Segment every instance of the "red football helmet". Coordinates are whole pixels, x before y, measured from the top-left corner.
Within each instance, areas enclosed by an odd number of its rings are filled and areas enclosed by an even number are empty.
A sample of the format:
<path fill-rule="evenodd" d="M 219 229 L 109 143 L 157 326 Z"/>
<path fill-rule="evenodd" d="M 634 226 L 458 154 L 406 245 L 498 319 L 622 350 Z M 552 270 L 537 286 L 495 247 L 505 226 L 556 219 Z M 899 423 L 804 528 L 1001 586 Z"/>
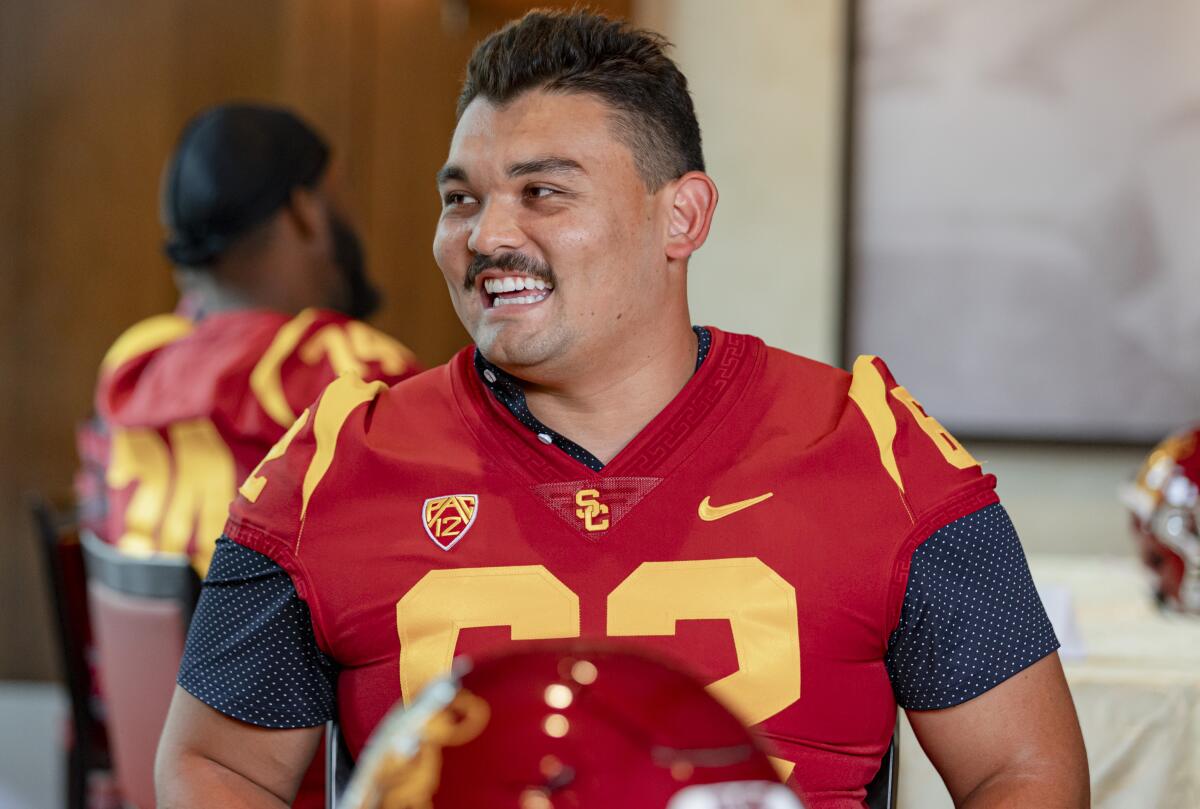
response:
<path fill-rule="evenodd" d="M 775 770 L 743 725 L 693 678 L 644 656 L 604 645 L 575 641 L 522 649 L 473 664 L 460 657 L 452 675 L 429 685 L 407 710 L 397 706 L 380 725 L 362 754 L 343 804 L 354 809 L 556 809 L 590 807 L 674 809 L 796 809 L 802 805 L 792 792 L 779 782 Z"/>
<path fill-rule="evenodd" d="M 1124 499 L 1132 514 L 1133 527 L 1143 560 L 1156 576 L 1158 599 L 1166 606 L 1184 612 L 1200 614 L 1200 532 L 1197 525 L 1200 512 L 1200 425 L 1169 436 L 1153 450 L 1142 466 L 1134 483 L 1126 489 Z"/>

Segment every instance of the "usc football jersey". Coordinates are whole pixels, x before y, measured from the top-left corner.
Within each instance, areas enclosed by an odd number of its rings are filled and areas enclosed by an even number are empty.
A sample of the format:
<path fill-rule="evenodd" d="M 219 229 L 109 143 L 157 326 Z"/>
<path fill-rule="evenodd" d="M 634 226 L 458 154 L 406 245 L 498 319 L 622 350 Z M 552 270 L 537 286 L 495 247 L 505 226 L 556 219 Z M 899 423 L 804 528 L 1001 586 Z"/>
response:
<path fill-rule="evenodd" d="M 82 431 L 80 447 L 85 466 L 102 470 L 106 503 L 102 520 L 90 522 L 106 540 L 131 553 L 186 553 L 203 576 L 239 483 L 327 384 L 342 372 L 394 382 L 420 370 L 408 348 L 363 323 L 330 311 L 309 309 L 294 317 L 269 310 L 242 310 L 213 314 L 196 321 L 178 314 L 163 314 L 138 323 L 117 339 L 102 361 L 95 401 L 98 426 Z"/>
<path fill-rule="evenodd" d="M 652 648 L 683 663 L 764 739 L 789 782 L 815 807 L 858 807 L 893 733 L 898 694 L 912 708 L 941 707 L 976 696 L 1057 647 L 990 477 L 873 356 L 858 359 L 852 375 L 766 346 L 756 338 L 708 329 L 709 354 L 676 398 L 610 462 L 602 466 L 583 449 L 546 429 L 514 397 L 504 373 L 467 348 L 447 365 L 392 387 L 341 377 L 305 412 L 242 485 L 225 531 L 234 544 L 204 586 L 179 683 L 208 704 L 250 722 L 275 727 L 315 724 L 333 708 L 316 680 L 298 676 L 293 669 L 324 670 L 336 695 L 336 712 L 353 754 L 397 699 L 411 700 L 424 683 L 446 671 L 455 655 L 512 640 L 605 636 Z M 996 613 L 978 641 L 939 616 L 964 609 L 944 601 L 958 597 Z M 257 640 L 248 623 L 288 609 L 302 621 Z M 205 608 L 205 599 L 248 600 L 255 618 L 231 619 L 232 610 Z M 268 582 L 281 567 L 289 580 L 246 590 L 246 582 Z M 239 708 L 224 692 L 244 688 Z M 253 681 L 276 683 L 273 698 Z M 921 576 L 909 575 L 926 548 Z M 997 588 L 993 569 L 1012 586 Z M 910 604 L 906 591 L 925 593 Z"/>

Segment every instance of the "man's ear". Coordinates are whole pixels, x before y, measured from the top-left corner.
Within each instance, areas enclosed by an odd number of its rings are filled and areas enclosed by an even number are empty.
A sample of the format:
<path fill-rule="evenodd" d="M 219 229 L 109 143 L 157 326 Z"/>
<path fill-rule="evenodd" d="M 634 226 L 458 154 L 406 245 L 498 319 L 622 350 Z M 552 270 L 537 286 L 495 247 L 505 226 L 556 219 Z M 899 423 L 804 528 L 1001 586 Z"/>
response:
<path fill-rule="evenodd" d="M 672 191 L 672 207 L 670 213 L 666 254 L 669 259 L 686 259 L 706 241 L 718 199 L 718 191 L 712 179 L 704 172 L 693 171 L 685 174 L 670 184 Z"/>
<path fill-rule="evenodd" d="M 291 192 L 286 208 L 288 218 L 304 240 L 310 240 L 318 238 L 322 230 L 324 218 L 324 204 L 316 191 L 303 187 L 296 187 Z"/>

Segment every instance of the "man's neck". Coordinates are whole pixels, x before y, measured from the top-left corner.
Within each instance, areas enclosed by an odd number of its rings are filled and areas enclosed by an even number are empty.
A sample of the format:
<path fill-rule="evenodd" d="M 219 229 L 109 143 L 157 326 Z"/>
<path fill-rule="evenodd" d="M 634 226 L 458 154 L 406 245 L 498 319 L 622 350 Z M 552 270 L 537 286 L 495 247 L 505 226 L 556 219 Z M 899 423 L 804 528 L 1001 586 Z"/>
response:
<path fill-rule="evenodd" d="M 524 387 L 528 407 L 535 417 L 548 427 L 585 448 L 606 464 L 637 436 L 676 396 L 694 373 L 697 356 L 696 333 L 685 323 L 684 328 L 673 331 L 667 339 L 654 341 L 655 350 L 620 359 L 607 368 L 597 367 L 595 372 L 581 376 L 571 384 L 556 386 L 525 383 Z"/>
<path fill-rule="evenodd" d="M 257 305 L 245 292 L 230 285 L 221 283 L 206 271 L 178 271 L 176 278 L 177 285 L 182 296 L 187 298 L 192 309 L 205 315 L 252 308 L 265 308 Z"/>

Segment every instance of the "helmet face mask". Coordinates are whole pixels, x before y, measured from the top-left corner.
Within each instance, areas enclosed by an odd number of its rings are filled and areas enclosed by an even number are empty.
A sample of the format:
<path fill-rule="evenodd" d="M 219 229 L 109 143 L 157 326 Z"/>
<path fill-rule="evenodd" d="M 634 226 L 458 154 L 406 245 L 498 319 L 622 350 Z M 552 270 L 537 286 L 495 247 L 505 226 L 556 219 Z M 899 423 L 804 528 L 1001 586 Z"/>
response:
<path fill-rule="evenodd" d="M 576 641 L 539 644 L 472 664 L 460 658 L 453 674 L 428 686 L 406 709 L 398 706 L 382 722 L 362 754 L 343 805 L 356 809 L 383 807 L 554 809 L 606 806 L 687 809 L 728 806 L 728 799 L 739 798 L 734 805 L 764 809 L 797 809 L 801 802 L 778 779 L 772 764 L 742 724 L 691 677 L 647 657 L 603 644 Z"/>
<path fill-rule="evenodd" d="M 369 781 L 357 776 L 344 800 L 346 806 L 417 807 L 428 805 L 428 799 L 436 792 L 441 775 L 444 748 L 465 744 L 478 737 L 490 719 L 490 709 L 486 702 L 448 678 L 436 683 L 421 694 L 420 701 L 407 711 L 391 713 L 380 728 L 381 743 L 365 752 L 362 763 L 364 770 L 375 774 Z"/>
<path fill-rule="evenodd" d="M 1170 507 L 1163 507 L 1158 510 L 1152 519 L 1150 529 L 1155 538 L 1193 565 L 1200 560 L 1200 539 L 1197 535 L 1196 525 L 1197 521 L 1195 510 Z"/>
<path fill-rule="evenodd" d="M 1132 513 L 1132 527 L 1143 561 L 1154 577 L 1158 599 L 1165 607 L 1182 612 L 1200 615 L 1200 478 L 1200 425 L 1170 436 L 1153 450 L 1141 468 L 1134 483 L 1126 490 L 1124 500 Z"/>

